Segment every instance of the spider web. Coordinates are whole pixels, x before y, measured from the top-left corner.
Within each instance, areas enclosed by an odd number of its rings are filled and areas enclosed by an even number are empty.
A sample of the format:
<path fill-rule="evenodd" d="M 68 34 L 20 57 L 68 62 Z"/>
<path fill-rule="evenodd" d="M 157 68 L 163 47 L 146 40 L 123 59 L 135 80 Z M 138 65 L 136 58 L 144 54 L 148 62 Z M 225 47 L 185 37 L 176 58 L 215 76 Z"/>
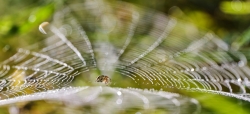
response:
<path fill-rule="evenodd" d="M 63 102 L 67 106 L 61 106 L 63 110 L 57 110 L 53 113 L 65 113 L 69 112 L 75 114 L 82 113 L 81 109 L 86 113 L 96 113 L 100 114 L 119 113 L 153 113 L 157 110 L 158 112 L 171 113 L 196 113 L 200 112 L 200 107 L 198 101 L 190 98 L 181 96 L 178 94 L 152 90 L 144 90 L 132 88 L 120 88 L 97 86 L 94 87 L 87 86 L 83 87 L 69 87 L 60 89 L 50 90 L 45 92 L 41 92 L 21 97 L 13 98 L 7 100 L 3 100 L 0 105 L 4 105 L 18 102 L 27 101 L 47 100 L 52 101 L 58 101 Z M 85 109 L 89 106 L 93 106 L 94 108 L 90 110 Z M 78 109 L 70 108 L 68 107 L 78 107 Z"/>
<path fill-rule="evenodd" d="M 190 91 L 195 91 L 213 93 L 233 97 L 244 100 L 250 101 L 249 92 L 249 69 L 245 56 L 234 50 L 212 33 L 204 33 L 200 31 L 191 24 L 152 10 L 147 10 L 123 3 L 109 4 L 102 1 L 88 1 L 77 4 L 69 5 L 55 14 L 47 32 L 46 38 L 42 41 L 28 47 L 18 49 L 16 54 L 15 54 L 0 64 L 1 82 L 0 80 L 1 90 L 0 95 L 2 100 L 1 103 L 8 104 L 8 99 L 19 97 L 35 93 L 58 89 L 64 87 L 70 86 L 74 79 L 79 77 L 83 78 L 84 84 L 96 85 L 95 80 L 97 76 L 102 74 L 111 77 L 112 81 L 111 86 L 120 87 L 132 87 L 162 89 L 167 90 L 172 88 Z M 123 91 L 132 92 L 141 90 L 128 90 L 124 89 Z M 49 98 L 45 94 L 44 98 L 36 97 L 40 99 Z M 144 101 L 142 104 L 147 105 Z"/>

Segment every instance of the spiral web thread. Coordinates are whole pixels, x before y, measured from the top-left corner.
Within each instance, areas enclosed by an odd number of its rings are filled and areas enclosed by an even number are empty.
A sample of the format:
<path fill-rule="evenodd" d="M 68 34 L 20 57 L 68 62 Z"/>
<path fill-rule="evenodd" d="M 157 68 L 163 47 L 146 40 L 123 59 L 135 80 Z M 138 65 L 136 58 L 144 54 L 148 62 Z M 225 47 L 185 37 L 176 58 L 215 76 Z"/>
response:
<path fill-rule="evenodd" d="M 29 47 L 18 49 L 16 54 L 1 63 L 0 68 L 1 82 L 0 80 L 1 90 L 0 95 L 2 99 L 16 98 L 19 96 L 27 95 L 33 93 L 42 92 L 68 86 L 74 78 L 82 73 L 91 71 L 93 69 L 98 69 L 102 74 L 114 77 L 118 74 L 123 77 L 131 79 L 134 84 L 142 87 L 159 88 L 173 88 L 213 93 L 229 96 L 248 101 L 250 101 L 249 92 L 250 83 L 249 80 L 249 68 L 245 56 L 229 48 L 228 45 L 211 33 L 203 33 L 190 24 L 151 10 L 146 10 L 138 8 L 128 4 L 121 3 L 113 4 L 109 4 L 99 1 L 87 1 L 85 3 L 70 5 L 63 10 L 55 14 L 48 31 L 48 38 Z M 1 100 L 4 105 L 6 100 Z M 133 94 L 135 97 L 138 93 Z M 143 97 L 139 98 L 143 101 Z M 144 102 L 141 104 L 148 104 Z"/>

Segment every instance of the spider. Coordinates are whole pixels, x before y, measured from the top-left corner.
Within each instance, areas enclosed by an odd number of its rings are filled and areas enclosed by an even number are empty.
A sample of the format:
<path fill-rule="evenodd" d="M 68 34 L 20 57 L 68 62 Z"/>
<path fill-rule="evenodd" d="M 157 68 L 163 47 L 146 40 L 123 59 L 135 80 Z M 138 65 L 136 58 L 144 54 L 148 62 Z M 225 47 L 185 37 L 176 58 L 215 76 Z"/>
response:
<path fill-rule="evenodd" d="M 111 81 L 111 80 L 108 76 L 102 75 L 101 75 L 97 77 L 96 82 L 101 82 L 106 84 L 106 85 L 110 83 Z"/>

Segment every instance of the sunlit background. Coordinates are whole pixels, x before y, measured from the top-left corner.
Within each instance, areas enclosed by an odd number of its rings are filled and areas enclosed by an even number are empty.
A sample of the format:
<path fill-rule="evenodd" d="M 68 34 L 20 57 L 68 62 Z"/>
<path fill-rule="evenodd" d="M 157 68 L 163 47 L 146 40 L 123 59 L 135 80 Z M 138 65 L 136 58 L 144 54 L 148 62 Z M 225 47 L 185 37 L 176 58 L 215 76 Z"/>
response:
<path fill-rule="evenodd" d="M 250 58 L 250 51 L 249 47 L 250 35 L 250 1 L 232 0 L 234 1 L 204 0 L 155 0 L 151 1 L 139 0 L 124 0 L 124 2 L 132 3 L 136 6 L 141 8 L 140 10 L 163 12 L 164 14 L 175 18 L 180 22 L 178 26 L 183 27 L 183 29 L 190 29 L 190 33 L 186 31 L 185 35 L 192 39 L 193 35 L 197 33 L 202 34 L 206 32 L 212 32 L 219 38 L 228 44 L 233 51 L 238 51 L 244 54 L 249 62 Z M 38 30 L 39 25 L 43 22 L 49 22 L 54 21 L 55 26 L 60 25 L 60 22 L 55 22 L 55 12 L 60 12 L 64 8 L 72 4 L 76 4 L 84 2 L 84 0 L 60 1 L 28 0 L 24 1 L 16 0 L 10 0 L 6 1 L 2 0 L 0 4 L 0 61 L 4 61 L 16 53 L 18 48 L 28 47 L 42 40 L 47 37 Z M 199 109 L 193 112 L 195 113 L 208 114 L 246 114 L 250 113 L 249 102 L 235 98 L 201 92 L 191 92 L 173 88 L 167 90 L 178 93 L 183 96 L 192 98 L 199 103 Z M 80 106 L 76 107 L 65 104 L 65 102 L 47 101 L 40 100 L 38 101 L 25 101 L 8 105 L 3 105 L 0 109 L 0 114 L 18 114 L 19 112 L 22 114 L 37 114 L 72 113 L 96 113 L 92 110 L 102 109 L 102 106 L 95 104 L 97 107 L 86 106 L 82 110 Z M 87 86 L 96 85 L 91 82 L 84 80 L 83 75 L 89 75 L 87 79 L 94 80 L 100 73 L 100 71 L 95 71 L 91 73 L 84 73 L 74 79 L 70 85 L 77 86 Z M 127 87 L 150 88 L 150 85 L 138 85 L 128 80 L 121 78 L 117 78 L 113 75 L 112 79 L 117 83 L 109 86 L 126 88 Z M 198 107 L 193 104 L 179 109 L 181 114 L 188 113 L 193 110 L 192 107 Z M 110 97 L 104 94 L 103 96 L 97 100 L 102 100 L 104 101 L 103 105 L 109 105 L 108 99 L 104 100 L 103 99 Z M 108 31 L 110 26 L 112 29 L 112 20 L 107 20 L 106 30 Z M 135 108 L 136 111 L 131 111 L 129 112 L 123 111 L 124 114 L 129 113 L 140 114 L 137 108 Z M 155 112 L 141 112 L 144 113 L 148 113 L 163 114 L 164 112 L 160 110 L 156 110 Z M 122 20 L 130 19 L 132 17 L 126 17 L 122 14 L 120 14 Z M 103 33 L 93 33 L 92 36 L 100 37 Z M 177 99 L 186 103 L 185 98 L 177 97 Z M 150 41 L 139 40 L 144 43 L 152 42 Z M 93 87 L 91 89 L 94 93 L 97 88 Z M 162 90 L 158 86 L 153 89 Z M 112 4 L 116 1 L 106 1 Z M 109 88 L 103 88 L 109 92 L 110 92 Z M 113 39 L 114 42 L 120 42 L 116 39 Z M 93 20 L 87 20 L 90 24 Z M 28 90 L 27 93 L 35 93 Z M 126 94 L 127 90 L 121 90 Z M 91 41 L 100 39 L 96 38 L 97 39 L 90 39 Z M 84 16 L 82 17 L 78 17 L 80 21 Z M 183 31 L 179 31 L 182 36 Z M 35 48 L 40 49 L 39 45 Z M 119 77 L 119 74 L 113 74 Z M 19 77 L 15 80 L 21 80 Z M 49 89 L 53 88 L 51 84 Z M 84 96 L 85 96 L 85 93 L 80 93 Z M 8 78 L 6 77 L 2 77 L 1 79 Z M 131 6 L 123 6 L 127 8 Z M 126 25 L 130 23 L 122 23 Z M 138 90 L 130 90 L 134 92 Z M 107 113 L 104 109 L 103 113 Z M 53 45 L 53 42 L 48 45 Z M 91 92 L 87 92 L 86 94 L 92 93 Z M 130 8 L 133 10 L 134 6 Z M 117 91 L 119 89 L 113 88 Z M 101 57 L 103 55 L 97 55 Z M 146 96 L 151 96 L 147 94 Z"/>

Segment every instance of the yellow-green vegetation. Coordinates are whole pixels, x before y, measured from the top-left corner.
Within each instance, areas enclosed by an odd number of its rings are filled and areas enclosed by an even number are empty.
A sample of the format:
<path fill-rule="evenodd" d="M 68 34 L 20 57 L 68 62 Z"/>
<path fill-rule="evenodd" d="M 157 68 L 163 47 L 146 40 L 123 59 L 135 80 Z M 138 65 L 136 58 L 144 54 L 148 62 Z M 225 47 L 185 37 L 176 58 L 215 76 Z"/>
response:
<path fill-rule="evenodd" d="M 250 2 L 240 1 L 241 0 L 227 1 L 221 1 L 213 2 L 209 0 L 204 0 L 206 3 L 190 0 L 190 2 L 180 1 L 174 2 L 170 0 L 158 0 L 146 3 L 144 0 L 125 0 L 125 1 L 137 4 L 138 6 L 154 8 L 161 11 L 167 15 L 173 6 L 178 6 L 179 8 L 171 11 L 169 15 L 180 21 L 175 24 L 180 28 L 173 28 L 174 33 L 169 34 L 170 38 L 166 41 L 162 43 L 161 47 L 168 45 L 166 48 L 176 50 L 187 45 L 187 43 L 191 43 L 196 35 L 205 34 L 197 29 L 201 29 L 205 31 L 212 31 L 230 46 L 246 55 L 248 62 L 250 59 L 249 50 L 250 34 L 248 26 L 250 25 L 249 17 L 250 9 Z M 39 32 L 38 27 L 42 22 L 51 21 L 55 12 L 60 11 L 69 4 L 64 1 L 59 2 L 47 1 L 23 1 L 11 0 L 9 1 L 1 0 L 0 5 L 3 9 L 0 13 L 0 60 L 2 61 L 14 54 L 19 47 L 25 47 L 43 40 L 47 36 Z M 250 103 L 233 98 L 207 93 L 188 92 L 183 90 L 179 90 L 171 88 L 163 89 L 179 93 L 184 96 L 188 96 L 195 99 L 200 102 L 201 108 L 203 114 L 248 114 L 250 111 L 249 109 Z M 36 101 L 21 103 L 15 105 L 25 114 L 45 114 L 60 113 L 66 111 L 71 112 L 75 111 L 72 107 L 68 108 L 59 108 L 62 106 L 66 106 L 65 104 L 51 101 Z M 125 88 L 127 87 L 150 88 L 152 85 L 146 85 L 141 79 L 138 83 L 134 83 L 130 78 L 123 77 L 120 73 L 115 72 L 111 82 L 113 87 L 120 87 Z M 111 36 L 107 36 L 105 32 L 94 33 L 97 31 L 91 31 L 86 33 L 91 37 L 90 41 L 97 40 L 101 42 L 111 42 L 119 45 L 126 41 L 120 42 L 119 36 L 120 37 L 124 34 L 112 34 Z M 95 69 L 92 73 L 83 73 L 72 82 L 71 85 L 76 86 L 91 86 L 96 84 L 82 79 L 94 80 L 101 72 Z M 143 45 L 133 44 L 130 49 L 149 46 L 153 41 L 151 36 L 140 35 L 134 37 Z M 213 59 L 216 62 L 224 58 L 214 58 L 213 54 L 222 55 L 226 53 L 220 53 L 216 50 L 215 52 L 211 51 L 203 54 Z M 4 106 L 0 108 L 0 114 L 5 114 L 9 113 L 8 108 L 11 106 Z M 145 113 L 165 114 L 164 109 L 158 109 L 151 112 L 141 112 Z M 131 113 L 139 114 L 140 109 L 136 109 L 136 108 L 120 113 Z M 94 112 L 90 107 L 86 106 L 76 113 L 78 113 L 90 110 Z M 17 80 L 21 80 L 24 75 L 17 71 L 16 73 L 21 75 L 13 76 Z M 183 54 L 182 57 L 189 58 L 189 57 L 199 61 L 200 58 L 193 58 L 191 54 Z M 156 90 L 161 90 L 161 86 L 154 86 Z M 121 17 L 121 19 L 130 19 L 131 17 Z M 183 58 L 176 58 L 176 60 L 182 61 Z M 102 28 L 99 29 L 105 29 L 106 25 L 101 26 Z M 19 86 L 20 83 L 15 83 L 14 86 Z M 157 66 L 150 66 L 150 68 L 157 68 Z M 111 37 L 108 41 L 104 38 Z M 26 93 L 32 93 L 29 89 Z M 108 26 L 110 30 L 113 25 Z M 153 58 L 154 55 L 147 55 Z M 177 41 L 180 45 L 175 45 Z M 113 23 L 109 19 L 109 23 Z M 118 29 L 116 33 L 120 33 Z M 81 2 L 80 0 L 75 3 Z M 73 107 L 77 109 L 79 107 Z"/>

